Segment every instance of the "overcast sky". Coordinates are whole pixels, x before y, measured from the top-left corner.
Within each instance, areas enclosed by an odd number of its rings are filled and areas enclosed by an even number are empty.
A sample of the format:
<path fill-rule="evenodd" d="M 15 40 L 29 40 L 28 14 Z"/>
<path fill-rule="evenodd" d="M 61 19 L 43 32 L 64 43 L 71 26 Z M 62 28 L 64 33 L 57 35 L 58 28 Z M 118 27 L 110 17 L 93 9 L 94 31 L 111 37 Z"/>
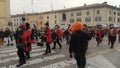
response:
<path fill-rule="evenodd" d="M 51 0 L 33 0 L 33 5 L 31 5 L 31 0 L 10 0 L 11 12 L 11 14 L 20 14 L 24 12 L 29 13 L 31 13 L 32 11 L 33 8 L 33 12 L 38 12 L 50 11 L 51 9 Z M 116 4 L 117 8 L 120 4 L 120 0 L 52 0 L 53 8 L 54 10 L 59 9 L 63 9 L 65 5 L 66 9 L 67 8 L 79 6 L 83 6 L 85 4 L 83 3 L 89 4 L 98 3 L 102 3 L 106 1 L 108 2 L 108 4 L 115 6 Z"/>

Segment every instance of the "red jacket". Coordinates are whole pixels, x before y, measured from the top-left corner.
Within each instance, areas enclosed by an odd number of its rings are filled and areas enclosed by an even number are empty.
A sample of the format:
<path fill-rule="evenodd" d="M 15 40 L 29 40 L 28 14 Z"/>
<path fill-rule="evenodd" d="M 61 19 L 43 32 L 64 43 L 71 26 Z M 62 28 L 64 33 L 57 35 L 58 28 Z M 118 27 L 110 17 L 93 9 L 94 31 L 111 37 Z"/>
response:
<path fill-rule="evenodd" d="M 45 31 L 46 39 L 47 44 L 48 43 L 52 42 L 51 31 L 50 27 L 49 29 L 48 27 L 46 33 Z"/>
<path fill-rule="evenodd" d="M 57 35 L 59 40 L 62 36 L 62 30 L 61 29 L 57 29 L 56 32 Z"/>
<path fill-rule="evenodd" d="M 25 50 L 25 51 L 29 51 L 29 49 L 27 45 L 29 43 L 31 43 L 31 31 L 30 30 L 26 30 L 25 32 L 24 30 L 22 37 L 21 35 L 22 42 L 26 45 Z"/>
<path fill-rule="evenodd" d="M 96 32 L 96 38 L 101 38 L 102 32 L 100 29 L 97 29 Z"/>

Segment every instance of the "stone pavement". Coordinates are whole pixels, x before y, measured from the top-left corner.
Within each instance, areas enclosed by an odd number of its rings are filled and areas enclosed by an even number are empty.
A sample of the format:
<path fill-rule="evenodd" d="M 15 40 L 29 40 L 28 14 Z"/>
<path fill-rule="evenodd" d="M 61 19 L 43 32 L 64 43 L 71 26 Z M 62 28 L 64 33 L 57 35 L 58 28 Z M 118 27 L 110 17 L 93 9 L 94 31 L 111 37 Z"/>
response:
<path fill-rule="evenodd" d="M 45 52 L 45 46 L 41 47 L 40 47 L 35 44 L 32 45 L 31 58 L 27 60 L 27 63 L 21 67 L 19 68 L 77 68 L 77 66 L 75 60 L 70 58 L 69 57 L 68 49 L 69 45 L 66 45 L 64 41 L 63 40 L 62 46 L 63 44 L 63 49 L 60 50 L 58 46 L 57 46 L 56 50 L 52 50 L 52 53 L 46 56 L 41 55 Z M 110 45 L 107 45 L 107 38 L 104 38 L 103 42 L 102 42 L 98 48 L 96 45 L 96 44 L 95 40 L 91 40 L 89 43 L 89 48 L 86 55 L 87 61 L 87 63 L 86 68 L 120 68 L 120 47 L 118 42 L 116 40 L 116 43 L 114 49 L 109 49 Z M 15 45 L 13 46 L 4 46 L 0 48 L 0 68 L 16 68 L 16 65 L 18 61 L 17 50 L 15 46 Z M 54 44 L 51 44 L 51 48 L 53 45 Z"/>

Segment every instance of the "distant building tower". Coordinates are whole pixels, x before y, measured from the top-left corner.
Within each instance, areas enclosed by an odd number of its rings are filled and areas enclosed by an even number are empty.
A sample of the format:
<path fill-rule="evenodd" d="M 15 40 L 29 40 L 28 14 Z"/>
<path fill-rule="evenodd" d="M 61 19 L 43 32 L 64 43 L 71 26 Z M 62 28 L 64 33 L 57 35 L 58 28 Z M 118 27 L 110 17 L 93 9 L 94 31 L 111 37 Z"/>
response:
<path fill-rule="evenodd" d="M 3 28 L 9 27 L 13 26 L 12 25 L 10 11 L 10 0 L 0 0 L 0 28 L 5 29 Z"/>

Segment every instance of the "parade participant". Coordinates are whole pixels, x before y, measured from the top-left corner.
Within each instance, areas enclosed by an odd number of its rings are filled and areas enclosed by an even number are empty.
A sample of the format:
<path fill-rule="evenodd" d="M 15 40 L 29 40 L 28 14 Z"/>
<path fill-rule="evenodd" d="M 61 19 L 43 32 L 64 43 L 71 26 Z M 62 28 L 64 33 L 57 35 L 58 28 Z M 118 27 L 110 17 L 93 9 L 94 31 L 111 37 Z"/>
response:
<path fill-rule="evenodd" d="M 70 43 L 69 42 L 69 34 L 68 30 L 69 29 L 65 30 L 63 35 L 66 40 L 66 44 Z"/>
<path fill-rule="evenodd" d="M 70 41 L 70 45 L 69 49 L 70 57 L 72 57 L 72 53 L 74 53 L 74 56 L 77 62 L 78 68 L 85 68 L 86 62 L 86 56 L 85 58 L 86 50 L 86 41 L 90 40 L 91 38 L 86 32 L 82 31 L 83 27 L 83 24 L 79 22 L 75 23 L 74 23 L 72 27 L 72 32 L 73 30 Z"/>
<path fill-rule="evenodd" d="M 30 25 L 31 24 L 27 23 L 25 24 L 26 28 L 24 32 L 23 36 L 25 39 L 26 43 L 25 51 L 26 55 L 26 57 L 24 58 L 29 59 L 30 57 L 30 51 L 32 50 L 31 43 L 31 34 Z M 27 37 L 25 37 L 25 36 L 26 36 Z"/>
<path fill-rule="evenodd" d="M 102 36 L 101 29 L 101 25 L 97 25 L 97 29 L 95 31 L 95 35 L 97 43 L 97 46 L 100 46 L 98 45 L 102 42 L 101 38 Z"/>
<path fill-rule="evenodd" d="M 111 25 L 110 23 L 110 37 L 109 37 L 111 45 L 110 48 L 113 48 L 114 46 L 114 44 L 116 40 L 117 34 L 117 30 L 112 23 Z"/>
<path fill-rule="evenodd" d="M 118 35 L 119 39 L 118 37 L 119 40 L 119 44 L 120 42 L 120 26 L 118 29 Z"/>
<path fill-rule="evenodd" d="M 110 45 L 110 28 L 108 28 L 107 31 L 108 41 L 108 45 Z"/>
<path fill-rule="evenodd" d="M 88 35 L 92 37 L 92 35 L 90 29 L 91 28 L 87 28 L 89 27 L 85 24 L 83 26 L 83 31 L 87 33 Z M 89 41 L 86 41 L 86 51 L 88 49 Z"/>
<path fill-rule="evenodd" d="M 66 39 L 67 43 L 66 44 L 70 43 L 69 42 L 70 36 L 72 33 L 71 25 L 69 23 L 67 30 L 64 31 L 64 36 Z"/>
<path fill-rule="evenodd" d="M 46 54 L 51 53 L 50 43 L 52 42 L 51 33 L 51 29 L 49 27 L 49 23 L 45 23 L 45 32 L 46 38 L 45 43 L 46 41 L 46 50 L 44 54 L 42 55 L 48 55 Z"/>
<path fill-rule="evenodd" d="M 57 24 L 55 27 L 56 31 L 54 32 L 57 34 L 56 41 L 54 41 L 54 45 L 52 49 L 55 49 L 56 47 L 56 42 L 59 46 L 59 49 L 63 48 L 62 47 L 61 42 L 60 44 L 61 36 L 61 31 L 59 26 Z"/>
<path fill-rule="evenodd" d="M 33 40 L 35 41 L 33 42 L 38 41 L 37 28 L 34 24 L 33 26 L 33 29 L 31 30 L 32 34 L 31 33 L 32 40 Z"/>
<path fill-rule="evenodd" d="M 16 46 L 18 50 L 17 49 L 17 54 L 19 58 L 19 61 L 17 65 L 15 66 L 18 67 L 19 67 L 26 63 L 24 51 L 25 45 L 24 41 L 22 37 L 26 27 L 24 24 L 21 24 L 19 28 L 17 30 L 15 34 L 15 38 L 17 46 L 16 44 Z"/>

